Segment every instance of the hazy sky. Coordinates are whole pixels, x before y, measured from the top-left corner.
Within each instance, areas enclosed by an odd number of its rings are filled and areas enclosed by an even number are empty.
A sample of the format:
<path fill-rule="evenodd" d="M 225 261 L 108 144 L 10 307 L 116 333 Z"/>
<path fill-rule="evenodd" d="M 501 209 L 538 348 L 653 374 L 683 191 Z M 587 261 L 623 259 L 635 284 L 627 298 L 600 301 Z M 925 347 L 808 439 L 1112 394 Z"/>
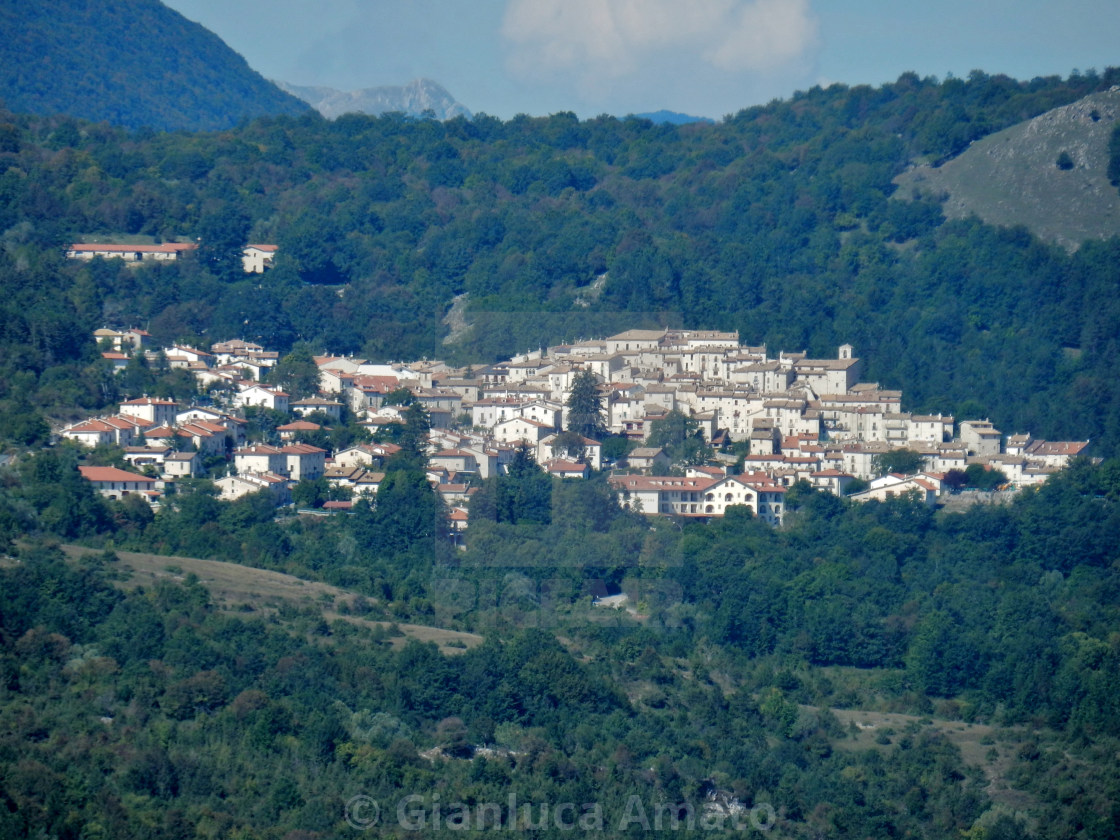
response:
<path fill-rule="evenodd" d="M 822 83 L 881 84 L 911 69 L 923 76 L 967 75 L 973 68 L 1023 79 L 1120 65 L 1120 0 L 660 0 L 163 0 L 166 4 L 213 31 L 266 77 L 302 85 L 322 85 L 347 90 L 405 83 L 421 76 L 440 82 L 466 108 L 500 117 L 572 111 L 585 118 L 602 113 L 621 115 L 665 109 L 716 118 Z"/>

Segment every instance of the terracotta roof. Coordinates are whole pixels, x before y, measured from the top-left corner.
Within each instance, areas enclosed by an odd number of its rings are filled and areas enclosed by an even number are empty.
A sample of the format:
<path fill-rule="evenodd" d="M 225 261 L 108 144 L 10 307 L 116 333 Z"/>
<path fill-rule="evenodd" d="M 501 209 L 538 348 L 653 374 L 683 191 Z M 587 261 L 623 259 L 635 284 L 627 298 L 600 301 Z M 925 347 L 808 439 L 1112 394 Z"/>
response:
<path fill-rule="evenodd" d="M 74 243 L 69 246 L 69 250 L 76 251 L 84 251 L 100 253 L 178 253 L 196 248 L 195 244 L 187 243 L 165 243 L 157 245 L 141 245 L 89 243 Z M 141 334 L 148 333 L 138 330 L 129 330 Z"/>
<path fill-rule="evenodd" d="M 326 450 L 306 444 L 292 444 L 283 447 L 280 451 L 285 454 L 297 454 L 301 455 L 306 454 L 325 453 Z"/>
<path fill-rule="evenodd" d="M 281 450 L 271 446 L 263 445 L 256 445 L 235 450 L 235 455 L 275 455 L 282 454 Z"/>
<path fill-rule="evenodd" d="M 176 401 L 158 399 L 150 397 L 142 397 L 122 402 L 121 405 L 128 405 L 177 406 Z"/>
<path fill-rule="evenodd" d="M 129 472 L 113 467 L 89 466 L 80 466 L 79 469 L 83 477 L 93 482 L 121 482 L 128 481 L 154 484 L 157 480 L 153 478 L 139 474 Z"/>
<path fill-rule="evenodd" d="M 545 466 L 546 470 L 551 473 L 583 473 L 587 471 L 588 467 L 587 465 L 577 463 L 561 459 L 546 462 Z"/>

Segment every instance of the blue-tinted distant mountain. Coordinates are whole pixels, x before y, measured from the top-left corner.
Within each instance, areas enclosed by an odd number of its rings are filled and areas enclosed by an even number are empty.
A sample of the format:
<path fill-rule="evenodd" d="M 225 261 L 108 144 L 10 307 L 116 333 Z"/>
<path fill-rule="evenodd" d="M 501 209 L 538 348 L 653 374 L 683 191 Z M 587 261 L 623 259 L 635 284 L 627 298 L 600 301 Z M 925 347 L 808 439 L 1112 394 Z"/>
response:
<path fill-rule="evenodd" d="M 694 116 L 662 109 L 655 112 L 644 113 L 633 115 L 641 118 L 648 119 L 655 123 L 664 124 L 682 125 L 696 122 L 715 123 L 712 119 L 705 117 Z"/>
<path fill-rule="evenodd" d="M 213 33 L 156 0 L 12 0 L 0 3 L 0 100 L 12 111 L 42 114 L 63 114 L 133 128 L 147 126 L 157 129 L 215 130 L 232 127 L 243 119 L 272 114 L 297 114 L 307 112 L 306 104 L 276 87 L 250 68 L 243 58 Z"/>
<path fill-rule="evenodd" d="M 472 117 L 471 112 L 459 103 L 439 84 L 431 80 L 420 78 L 402 86 L 383 86 L 350 91 L 342 91 L 327 87 L 298 86 L 282 82 L 275 82 L 279 87 L 308 103 L 326 117 L 333 118 L 346 113 L 360 113 L 374 115 L 397 112 L 419 117 L 429 112 L 441 121 L 459 116 Z"/>

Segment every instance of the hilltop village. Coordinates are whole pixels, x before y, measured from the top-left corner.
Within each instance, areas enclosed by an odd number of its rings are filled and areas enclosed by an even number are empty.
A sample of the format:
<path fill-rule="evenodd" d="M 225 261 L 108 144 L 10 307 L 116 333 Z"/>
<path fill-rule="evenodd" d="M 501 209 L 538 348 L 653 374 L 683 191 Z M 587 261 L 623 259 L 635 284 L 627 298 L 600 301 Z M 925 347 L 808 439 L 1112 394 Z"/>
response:
<path fill-rule="evenodd" d="M 60 430 L 61 437 L 88 446 L 116 444 L 134 470 L 83 466 L 83 474 L 109 497 L 139 493 L 155 503 L 177 480 L 204 476 L 207 464 L 222 464 L 215 481 L 224 499 L 267 489 L 279 505 L 291 503 L 293 487 L 303 480 L 325 480 L 345 497 L 374 496 L 385 474 L 377 469 L 401 448 L 390 442 L 369 442 L 334 451 L 307 442 L 347 412 L 378 441 L 393 437 L 385 432 L 405 422 L 400 393 L 424 408 L 428 422 L 428 478 L 450 509 L 453 528 L 467 527 L 467 500 L 483 479 L 502 473 L 520 450 L 557 478 L 587 478 L 593 470 L 608 470 L 620 504 L 648 514 L 714 517 L 739 504 L 775 526 L 783 521 L 785 491 L 799 481 L 861 501 L 908 493 L 933 505 L 950 475 L 972 467 L 999 471 L 1009 489 L 1040 483 L 1085 449 L 1089 442 L 1046 442 L 1021 433 L 1006 437 L 987 420 L 903 412 L 902 393 L 861 380 L 862 364 L 850 345 L 839 346 L 835 359 L 820 359 L 741 344 L 738 333 L 674 329 L 630 330 L 611 337 L 549 347 L 483 367 L 452 368 L 440 361 L 382 364 L 335 356 L 316 357 L 319 394 L 297 400 L 268 381 L 279 354 L 241 340 L 213 344 L 207 351 L 182 345 L 155 349 L 145 331 L 101 329 L 95 332 L 106 359 L 121 371 L 138 352 L 191 372 L 209 403 L 187 406 L 146 396 L 121 403 L 118 414 L 85 420 Z M 568 432 L 572 389 L 578 378 L 593 375 L 603 428 L 616 443 L 605 456 L 602 441 Z M 664 447 L 646 445 L 653 431 L 673 417 L 683 418 L 703 457 L 675 460 Z M 244 413 L 251 408 L 285 413 L 290 421 L 276 426 L 279 442 L 250 441 Z M 882 473 L 891 452 L 919 455 L 920 470 Z M 327 508 L 347 509 L 346 498 L 325 503 Z"/>

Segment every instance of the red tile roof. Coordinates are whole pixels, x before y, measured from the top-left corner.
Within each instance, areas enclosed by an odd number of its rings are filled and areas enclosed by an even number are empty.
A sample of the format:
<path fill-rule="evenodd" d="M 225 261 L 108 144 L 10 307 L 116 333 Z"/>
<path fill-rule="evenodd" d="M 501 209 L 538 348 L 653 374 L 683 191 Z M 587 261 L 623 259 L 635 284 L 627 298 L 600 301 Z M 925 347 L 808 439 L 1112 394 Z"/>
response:
<path fill-rule="evenodd" d="M 150 477 L 125 471 L 114 467 L 80 466 L 79 469 L 83 477 L 92 482 L 143 482 L 153 484 L 158 480 Z"/>

